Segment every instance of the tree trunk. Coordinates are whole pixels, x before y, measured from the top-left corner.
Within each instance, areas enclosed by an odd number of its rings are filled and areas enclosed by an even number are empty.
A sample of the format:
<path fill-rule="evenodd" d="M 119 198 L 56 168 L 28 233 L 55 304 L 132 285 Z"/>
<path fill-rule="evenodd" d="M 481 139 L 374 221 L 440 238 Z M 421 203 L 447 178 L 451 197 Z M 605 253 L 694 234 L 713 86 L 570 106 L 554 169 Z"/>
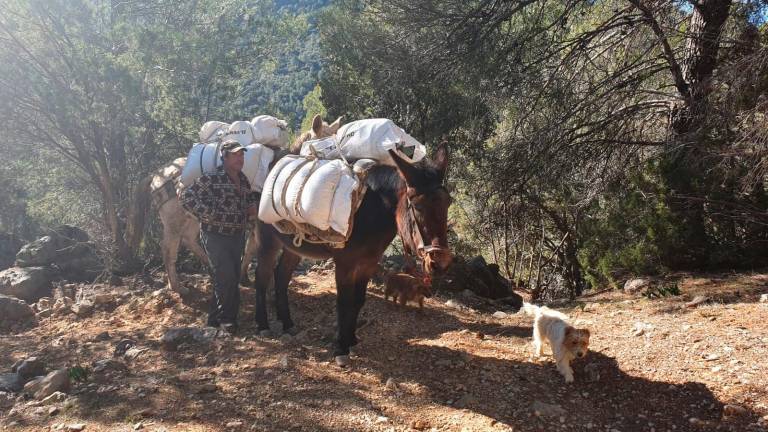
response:
<path fill-rule="evenodd" d="M 681 63 L 682 79 L 687 86 L 681 95 L 684 101 L 671 113 L 671 129 L 673 135 L 669 141 L 670 147 L 661 165 L 662 174 L 670 191 L 667 202 L 675 223 L 680 229 L 679 247 L 669 251 L 669 261 L 674 267 L 695 268 L 705 266 L 709 243 L 705 225 L 705 200 L 707 193 L 707 167 L 703 165 L 710 139 L 707 115 L 710 104 L 709 97 L 711 90 L 713 73 L 718 63 L 718 52 L 721 32 L 728 17 L 731 0 L 701 0 L 695 3 L 689 22 L 684 53 Z"/>

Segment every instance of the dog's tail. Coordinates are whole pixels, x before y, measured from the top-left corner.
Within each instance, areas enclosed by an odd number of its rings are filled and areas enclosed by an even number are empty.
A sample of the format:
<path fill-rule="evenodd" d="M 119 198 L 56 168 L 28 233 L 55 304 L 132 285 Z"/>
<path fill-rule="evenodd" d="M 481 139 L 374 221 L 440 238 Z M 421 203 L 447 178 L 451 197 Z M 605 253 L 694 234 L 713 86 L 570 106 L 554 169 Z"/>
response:
<path fill-rule="evenodd" d="M 520 311 L 526 314 L 531 316 L 535 316 L 539 313 L 540 309 L 540 307 L 526 302 L 523 302 L 523 306 L 521 307 Z"/>

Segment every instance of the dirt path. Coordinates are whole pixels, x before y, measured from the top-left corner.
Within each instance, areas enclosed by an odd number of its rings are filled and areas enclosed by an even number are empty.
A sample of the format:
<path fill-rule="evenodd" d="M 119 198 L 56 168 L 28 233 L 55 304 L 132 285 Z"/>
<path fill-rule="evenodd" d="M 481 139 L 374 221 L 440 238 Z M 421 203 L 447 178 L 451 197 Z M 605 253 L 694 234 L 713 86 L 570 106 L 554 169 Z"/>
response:
<path fill-rule="evenodd" d="M 682 281 L 682 296 L 653 301 L 612 293 L 584 299 L 562 308 L 579 325 L 592 329 L 591 355 L 575 364 L 576 382 L 566 386 L 550 360 L 537 363 L 530 359 L 530 319 L 516 314 L 497 319 L 490 315 L 496 311 L 469 297 L 428 299 L 423 315 L 412 308 L 405 310 L 384 301 L 379 287 L 372 287 L 363 315 L 367 322 L 358 332 L 361 339 L 350 369 L 340 369 L 329 362 L 335 317 L 332 273 L 298 276 L 291 286 L 292 306 L 302 333 L 297 336 L 272 339 L 254 337 L 251 321 L 253 291 L 243 288 L 245 326 L 239 338 L 218 338 L 207 344 L 184 344 L 175 351 L 166 351 L 158 341 L 169 327 L 203 325 L 207 284 L 193 277 L 193 298 L 150 296 L 147 291 L 134 291 L 112 312 L 100 311 L 85 320 L 73 316 L 47 318 L 38 326 L 21 334 L 0 336 L 0 371 L 7 371 L 16 360 L 35 354 L 52 367 L 88 366 L 95 360 L 112 358 L 116 343 L 127 338 L 136 341 L 135 358 L 116 357 L 128 370 L 96 375 L 76 385 L 57 415 L 10 395 L 0 396 L 0 422 L 6 430 L 66 430 L 67 424 L 84 423 L 86 431 L 219 431 L 223 430 L 366 431 L 436 430 L 445 431 L 610 431 L 767 430 L 768 411 L 768 304 L 757 302 L 759 294 L 768 292 L 768 275 L 747 275 Z M 684 302 L 704 291 L 714 300 L 695 308 L 686 308 Z"/>

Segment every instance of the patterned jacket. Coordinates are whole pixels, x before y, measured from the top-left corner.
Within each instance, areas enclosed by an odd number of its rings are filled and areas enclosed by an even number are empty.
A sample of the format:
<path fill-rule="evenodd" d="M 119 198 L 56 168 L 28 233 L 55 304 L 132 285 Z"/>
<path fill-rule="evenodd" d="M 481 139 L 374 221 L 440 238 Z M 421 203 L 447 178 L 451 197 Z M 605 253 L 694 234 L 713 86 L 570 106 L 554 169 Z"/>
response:
<path fill-rule="evenodd" d="M 236 186 L 221 167 L 215 174 L 204 175 L 196 180 L 194 184 L 184 189 L 181 194 L 180 199 L 182 206 L 200 220 L 202 230 L 212 233 L 231 236 L 243 232 L 247 221 L 247 208 L 253 205 L 258 206 L 260 195 L 250 190 L 250 184 L 246 176 L 241 172 L 239 173 L 241 186 L 239 195 Z"/>

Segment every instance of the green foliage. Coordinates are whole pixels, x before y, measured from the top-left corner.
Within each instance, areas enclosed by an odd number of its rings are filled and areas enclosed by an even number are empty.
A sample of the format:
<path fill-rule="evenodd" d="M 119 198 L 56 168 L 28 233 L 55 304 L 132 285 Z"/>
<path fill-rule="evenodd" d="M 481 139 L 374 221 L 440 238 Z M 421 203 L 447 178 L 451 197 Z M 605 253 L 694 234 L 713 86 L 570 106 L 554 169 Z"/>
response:
<path fill-rule="evenodd" d="M 322 88 L 318 85 L 316 85 L 313 90 L 306 95 L 303 100 L 303 106 L 305 113 L 304 120 L 303 118 L 299 131 L 305 131 L 311 129 L 312 125 L 312 121 L 315 115 L 319 115 L 325 119 L 328 119 L 328 113 L 322 101 Z"/>
<path fill-rule="evenodd" d="M 88 377 L 90 374 L 90 368 L 81 366 L 82 365 L 76 365 L 68 369 L 68 374 L 69 378 L 75 381 L 79 382 L 83 382 L 87 381 Z"/>
<path fill-rule="evenodd" d="M 670 283 L 656 286 L 652 286 L 648 288 L 643 292 L 643 296 L 649 299 L 662 298 L 672 296 L 677 296 L 681 294 L 680 290 L 677 283 Z"/>

